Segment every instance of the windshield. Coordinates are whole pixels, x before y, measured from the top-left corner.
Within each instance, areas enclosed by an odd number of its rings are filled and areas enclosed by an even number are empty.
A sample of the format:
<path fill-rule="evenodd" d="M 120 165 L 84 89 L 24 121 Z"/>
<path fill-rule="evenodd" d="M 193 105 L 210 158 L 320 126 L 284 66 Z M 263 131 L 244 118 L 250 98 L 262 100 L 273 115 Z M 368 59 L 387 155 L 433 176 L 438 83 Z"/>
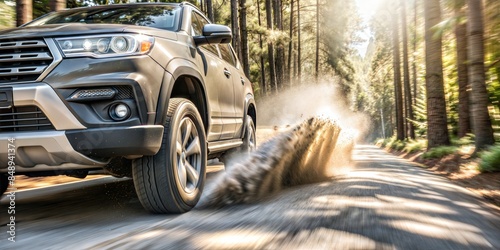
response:
<path fill-rule="evenodd" d="M 26 25 L 27 26 L 37 26 L 51 24 L 75 23 L 98 24 L 121 24 L 143 26 L 153 27 L 163 29 L 174 31 L 178 30 L 180 13 L 181 7 L 174 5 L 130 5 L 126 6 L 122 5 L 120 6 L 111 6 L 75 9 L 59 12 L 51 13 L 36 20 Z"/>

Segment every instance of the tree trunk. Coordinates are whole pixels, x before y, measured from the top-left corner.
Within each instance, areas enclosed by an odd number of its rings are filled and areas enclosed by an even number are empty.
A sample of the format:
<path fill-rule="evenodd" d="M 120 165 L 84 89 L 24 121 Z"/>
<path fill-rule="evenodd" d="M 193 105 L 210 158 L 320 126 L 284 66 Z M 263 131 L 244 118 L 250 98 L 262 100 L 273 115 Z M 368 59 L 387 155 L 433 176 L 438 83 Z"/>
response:
<path fill-rule="evenodd" d="M 277 93 L 278 87 L 277 89 L 276 76 L 275 66 L 274 53 L 274 47 L 272 41 L 268 41 L 268 56 L 270 71 L 270 80 L 271 88 L 273 88 Z M 271 0 L 266 0 L 265 4 L 266 12 L 267 26 L 268 30 L 272 31 L 273 29 L 273 22 L 272 9 Z"/>
<path fill-rule="evenodd" d="M 260 55 L 260 60 L 261 80 L 261 93 L 267 95 L 268 93 L 266 82 L 265 65 L 264 57 L 262 53 Z M 261 15 L 260 0 L 256 0 L 257 4 L 258 23 L 260 27 L 261 25 L 262 27 Z M 263 51 L 263 44 L 262 35 L 263 34 L 259 33 L 259 46 L 261 51 Z"/>
<path fill-rule="evenodd" d="M 417 95 L 418 97 L 418 93 L 417 68 L 416 64 L 417 58 L 416 60 L 417 48 L 417 26 L 418 8 L 417 1 L 415 0 L 414 3 L 414 22 L 413 43 L 413 51 L 412 62 L 413 88 L 413 99 L 412 104 L 416 106 Z"/>
<path fill-rule="evenodd" d="M 405 138 L 404 123 L 403 108 L 402 85 L 401 80 L 400 57 L 399 47 L 400 45 L 398 28 L 399 30 L 398 13 L 395 11 L 393 14 L 393 58 L 394 80 L 395 91 L 396 109 L 396 114 L 397 136 L 397 140 L 404 140 Z"/>
<path fill-rule="evenodd" d="M 17 0 L 16 3 L 16 14 L 17 12 L 16 22 L 17 26 L 20 26 L 32 20 L 33 5 L 31 0 Z"/>
<path fill-rule="evenodd" d="M 468 52 L 469 58 L 469 79 L 472 90 L 471 93 L 471 105 L 473 128 L 475 135 L 476 153 L 490 145 L 494 144 L 494 139 L 491 121 L 488 111 L 488 95 L 485 83 L 484 46 L 484 30 L 483 21 L 482 0 L 468 0 L 468 24 L 467 28 L 468 36 L 468 44 L 469 48 Z"/>
<path fill-rule="evenodd" d="M 410 84 L 409 60 L 408 49 L 408 41 L 406 13 L 406 6 L 405 1 L 401 1 L 401 11 L 402 25 L 403 47 L 403 62 L 404 84 L 405 98 L 407 119 L 405 121 L 407 125 L 407 134 L 411 139 L 415 139 L 415 133 L 413 124 L 414 118 L 412 102 L 412 92 Z"/>
<path fill-rule="evenodd" d="M 206 0 L 206 6 L 207 10 L 206 8 L 207 15 L 210 20 L 210 21 L 214 22 L 215 21 L 214 19 L 213 4 L 212 0 Z"/>
<path fill-rule="evenodd" d="M 320 5 L 319 0 L 317 0 L 316 3 L 317 12 L 316 13 L 316 44 L 315 63 L 315 77 L 316 83 L 318 83 L 319 67 L 319 48 L 320 30 L 320 26 L 319 19 L 320 13 L 319 9 Z"/>
<path fill-rule="evenodd" d="M 231 24 L 233 36 L 232 40 L 232 44 L 239 58 L 241 58 L 240 37 L 240 31 L 238 23 L 238 0 L 231 0 Z"/>
<path fill-rule="evenodd" d="M 284 75 L 284 67 L 285 61 L 284 48 L 283 43 L 279 43 L 277 46 L 276 53 L 276 78 L 277 88 L 279 89 L 283 87 Z M 281 0 L 275 0 L 273 1 L 274 5 L 275 27 L 277 29 L 280 31 L 283 31 L 282 10 L 282 4 Z"/>
<path fill-rule="evenodd" d="M 239 0 L 240 6 L 240 17 L 241 39 L 241 58 L 245 75 L 248 77 L 250 76 L 249 56 L 248 45 L 248 40 L 247 23 L 246 0 Z"/>
<path fill-rule="evenodd" d="M 289 83 L 289 85 L 292 85 L 292 70 L 293 44 L 293 37 L 294 15 L 294 0 L 290 0 L 290 7 L 289 34 L 290 39 L 289 43 L 288 54 L 288 60 L 287 75 L 287 79 Z"/>
<path fill-rule="evenodd" d="M 441 35 L 434 32 L 433 28 L 441 22 L 441 17 L 440 2 L 433 0 L 424 0 L 425 24 L 425 43 L 426 47 L 425 51 L 426 61 L 426 81 L 427 103 L 427 117 L 428 129 L 427 133 L 428 143 L 428 149 L 450 144 L 447 123 L 446 103 L 445 99 L 444 90 L 442 62 L 442 39 Z"/>
<path fill-rule="evenodd" d="M 50 0 L 50 7 L 51 11 L 57 11 L 62 10 L 66 8 L 66 0 Z"/>
<path fill-rule="evenodd" d="M 297 68 L 298 79 L 299 85 L 301 82 L 302 70 L 301 51 L 301 15 L 300 4 L 300 0 L 297 0 L 297 48 L 298 46 L 297 55 L 297 64 L 298 70 Z"/>
<path fill-rule="evenodd" d="M 457 71 L 459 90 L 458 117 L 459 115 L 458 128 L 458 137 L 460 138 L 471 132 L 470 110 L 469 108 L 468 77 L 467 52 L 467 32 L 466 23 L 459 24 L 455 28 L 456 43 L 457 61 Z M 464 13 L 461 11 L 456 11 L 456 16 L 462 16 Z"/>

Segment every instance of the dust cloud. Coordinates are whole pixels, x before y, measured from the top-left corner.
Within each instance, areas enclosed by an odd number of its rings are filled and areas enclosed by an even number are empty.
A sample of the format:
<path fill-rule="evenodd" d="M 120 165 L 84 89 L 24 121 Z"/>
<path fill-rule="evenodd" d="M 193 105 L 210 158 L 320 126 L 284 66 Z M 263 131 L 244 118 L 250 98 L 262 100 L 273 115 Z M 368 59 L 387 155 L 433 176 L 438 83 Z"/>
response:
<path fill-rule="evenodd" d="M 300 85 L 281 92 L 277 95 L 272 95 L 261 99 L 257 104 L 258 111 L 257 124 L 260 126 L 283 126 L 297 124 L 310 117 L 326 117 L 336 122 L 342 128 L 344 132 L 353 134 L 355 140 L 363 140 L 370 127 L 370 123 L 369 118 L 365 114 L 353 112 L 350 108 L 349 102 L 336 84 L 330 83 L 323 83 L 321 84 Z"/>
<path fill-rule="evenodd" d="M 260 144 L 256 151 L 246 155 L 237 156 L 237 160 L 233 160 L 226 164 L 226 168 L 207 188 L 199 203 L 197 208 L 218 207 L 233 204 L 255 202 L 288 187 L 318 182 L 330 179 L 337 174 L 341 174 L 350 163 L 352 151 L 356 138 L 363 134 L 361 130 L 368 126 L 367 120 L 361 115 L 356 114 L 350 111 L 346 102 L 332 85 L 324 84 L 311 86 L 300 86 L 263 99 L 258 104 L 258 130 L 281 130 L 278 128 L 287 128 L 270 139 Z"/>

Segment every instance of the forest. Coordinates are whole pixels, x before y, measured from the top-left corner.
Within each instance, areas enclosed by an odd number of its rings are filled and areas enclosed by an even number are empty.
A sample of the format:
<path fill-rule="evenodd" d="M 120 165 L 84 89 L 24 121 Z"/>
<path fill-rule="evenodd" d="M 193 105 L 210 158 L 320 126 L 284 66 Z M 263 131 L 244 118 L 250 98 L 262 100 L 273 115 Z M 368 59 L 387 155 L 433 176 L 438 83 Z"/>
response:
<path fill-rule="evenodd" d="M 361 0 L 353 1 L 331 0 L 191 0 L 214 22 L 230 26 L 233 31 L 232 44 L 239 57 L 245 72 L 253 82 L 257 98 L 275 95 L 286 89 L 301 85 L 312 85 L 327 82 L 341 91 L 353 111 L 368 114 L 372 133 L 365 140 L 375 142 L 378 138 L 383 143 L 399 149 L 418 150 L 448 149 L 455 150 L 457 145 L 472 144 L 477 154 L 485 149 L 498 152 L 494 158 L 494 165 L 500 165 L 500 146 L 494 146 L 500 135 L 500 12 L 500 0 Z M 129 1 L 97 0 L 0 0 L 0 30 L 20 25 L 51 11 L 82 6 L 125 3 Z"/>

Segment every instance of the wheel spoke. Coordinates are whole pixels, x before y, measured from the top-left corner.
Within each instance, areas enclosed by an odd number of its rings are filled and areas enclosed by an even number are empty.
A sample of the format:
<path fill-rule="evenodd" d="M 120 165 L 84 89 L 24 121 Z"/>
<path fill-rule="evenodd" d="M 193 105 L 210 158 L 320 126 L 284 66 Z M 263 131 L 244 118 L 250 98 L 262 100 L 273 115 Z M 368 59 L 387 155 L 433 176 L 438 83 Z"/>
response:
<path fill-rule="evenodd" d="M 186 166 L 185 166 L 187 174 L 187 176 L 191 183 L 195 186 L 197 185 L 199 178 L 199 173 L 190 163 L 186 162 Z"/>
<path fill-rule="evenodd" d="M 176 143 L 176 150 L 178 157 L 180 157 L 182 153 L 182 145 L 178 140 Z"/>
<path fill-rule="evenodd" d="M 186 167 L 182 161 L 184 160 L 180 159 L 179 158 L 178 165 L 178 175 L 180 183 L 183 188 L 186 188 L 187 182 L 187 174 Z"/>
<path fill-rule="evenodd" d="M 196 154 L 200 154 L 201 152 L 201 150 L 199 138 L 197 135 L 191 142 L 187 148 L 186 151 L 186 156 L 190 156 Z"/>
<path fill-rule="evenodd" d="M 183 135 L 183 140 L 182 145 L 185 149 L 186 146 L 192 131 L 192 122 L 189 120 L 185 120 L 186 125 L 185 132 Z"/>

